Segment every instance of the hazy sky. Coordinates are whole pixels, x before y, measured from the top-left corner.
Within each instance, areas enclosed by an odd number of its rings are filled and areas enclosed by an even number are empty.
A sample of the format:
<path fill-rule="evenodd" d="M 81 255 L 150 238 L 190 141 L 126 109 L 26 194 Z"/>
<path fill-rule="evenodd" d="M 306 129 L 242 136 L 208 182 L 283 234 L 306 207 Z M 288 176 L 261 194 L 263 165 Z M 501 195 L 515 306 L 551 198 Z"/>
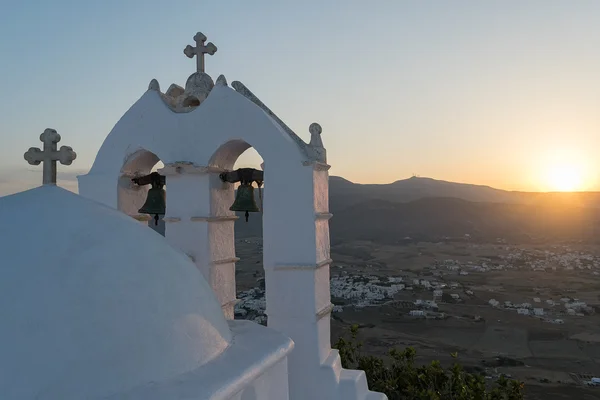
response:
<path fill-rule="evenodd" d="M 72 166 L 59 166 L 64 184 L 72 186 L 73 176 L 88 171 L 104 138 L 127 109 L 146 91 L 150 79 L 157 78 L 164 90 L 172 83 L 184 84 L 196 65 L 181 52 L 199 30 L 218 46 L 217 54 L 207 59 L 207 72 L 215 78 L 223 72 L 229 81 L 240 80 L 305 140 L 309 140 L 308 125 L 315 121 L 320 123 L 332 173 L 360 183 L 385 183 L 415 175 L 521 190 L 550 190 L 561 173 L 568 180 L 583 179 L 578 188 L 600 190 L 600 43 L 600 1 L 460 1 L 340 0 L 322 1 L 168 1 L 130 0 L 78 1 L 73 0 L 33 1 L 0 1 L 0 141 L 0 196 L 41 182 L 41 167 L 27 166 L 22 154 L 31 146 L 40 146 L 39 135 L 48 126 L 56 129 L 79 156 Z M 257 164 L 257 158 L 245 156 L 245 160 Z"/>

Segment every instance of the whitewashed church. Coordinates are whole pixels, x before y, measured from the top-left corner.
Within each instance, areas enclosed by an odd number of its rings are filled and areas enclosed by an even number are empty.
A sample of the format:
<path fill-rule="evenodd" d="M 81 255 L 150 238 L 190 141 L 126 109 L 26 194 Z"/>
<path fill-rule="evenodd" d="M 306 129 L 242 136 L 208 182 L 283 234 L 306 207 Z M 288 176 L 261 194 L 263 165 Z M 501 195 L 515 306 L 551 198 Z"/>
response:
<path fill-rule="evenodd" d="M 40 137 L 44 148 L 31 148 L 24 156 L 31 165 L 43 164 L 43 186 L 0 199 L 0 220 L 9 236 L 0 241 L 2 259 L 0 285 L 0 398 L 4 400 L 76 400 L 89 399 L 168 400 L 232 399 L 241 400 L 383 400 L 387 396 L 369 391 L 364 372 L 342 369 L 338 352 L 330 347 L 330 254 L 327 161 L 319 124 L 310 125 L 311 142 L 304 142 L 242 83 L 233 81 L 230 88 L 223 74 L 215 81 L 204 72 L 204 56 L 218 51 L 200 32 L 194 36 L 195 46 L 185 47 L 184 54 L 196 60 L 197 68 L 183 87 L 172 83 L 164 93 L 155 79 L 138 101 L 125 113 L 105 139 L 88 174 L 79 177 L 79 196 L 56 186 L 56 162 L 69 165 L 77 158 L 72 148 L 57 145 L 61 138 L 57 131 L 48 128 Z M 241 223 L 234 210 L 244 211 L 242 193 L 252 197 L 251 184 L 263 185 L 263 262 L 265 271 L 267 327 L 249 321 L 233 319 L 236 300 L 234 223 Z M 252 146 L 263 158 L 262 170 L 232 170 L 239 155 Z M 164 232 L 158 233 L 146 225 L 165 223 Z M 165 167 L 152 171 L 159 160 Z"/>

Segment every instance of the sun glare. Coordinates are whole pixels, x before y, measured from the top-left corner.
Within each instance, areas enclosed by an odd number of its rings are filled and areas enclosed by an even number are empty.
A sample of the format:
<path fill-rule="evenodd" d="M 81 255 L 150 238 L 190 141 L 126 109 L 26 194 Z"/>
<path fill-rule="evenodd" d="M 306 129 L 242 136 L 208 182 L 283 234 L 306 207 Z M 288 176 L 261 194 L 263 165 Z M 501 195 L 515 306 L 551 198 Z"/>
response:
<path fill-rule="evenodd" d="M 556 191 L 566 191 L 564 192 L 579 190 L 581 189 L 582 181 L 582 171 L 574 165 L 555 165 L 548 170 L 548 182 L 551 190 Z"/>

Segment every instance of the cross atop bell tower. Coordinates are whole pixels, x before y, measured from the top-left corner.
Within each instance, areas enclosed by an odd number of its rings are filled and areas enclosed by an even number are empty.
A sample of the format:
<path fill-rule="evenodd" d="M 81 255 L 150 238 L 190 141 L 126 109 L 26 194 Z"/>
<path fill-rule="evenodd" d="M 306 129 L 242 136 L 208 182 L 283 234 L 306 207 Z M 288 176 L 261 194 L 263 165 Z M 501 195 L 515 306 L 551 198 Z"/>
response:
<path fill-rule="evenodd" d="M 76 158 L 76 154 L 70 146 L 62 146 L 57 151 L 57 143 L 62 139 L 56 130 L 48 128 L 40 135 L 40 139 L 44 144 L 42 149 L 31 147 L 24 155 L 25 160 L 32 165 L 38 165 L 43 162 L 43 184 L 56 185 L 57 174 L 56 163 L 58 161 L 64 165 L 70 165 Z"/>
<path fill-rule="evenodd" d="M 196 48 L 188 44 L 184 50 L 184 54 L 189 58 L 196 56 L 197 66 L 197 73 L 205 73 L 204 54 L 214 55 L 218 48 L 211 42 L 204 45 L 207 39 L 205 35 L 199 32 L 193 38 L 196 43 Z"/>

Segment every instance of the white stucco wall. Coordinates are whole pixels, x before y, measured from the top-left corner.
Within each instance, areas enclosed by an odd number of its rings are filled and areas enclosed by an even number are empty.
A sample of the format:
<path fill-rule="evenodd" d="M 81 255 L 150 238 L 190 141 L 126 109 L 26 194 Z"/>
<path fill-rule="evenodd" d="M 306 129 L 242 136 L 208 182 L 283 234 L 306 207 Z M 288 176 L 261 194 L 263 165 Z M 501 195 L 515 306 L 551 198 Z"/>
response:
<path fill-rule="evenodd" d="M 120 400 L 125 398 L 129 400 L 287 400 L 289 396 L 287 373 L 287 358 L 294 346 L 291 340 L 278 332 L 249 321 L 229 321 L 229 326 L 233 335 L 233 341 L 227 350 L 209 364 L 200 367 L 169 381 L 157 382 L 139 387 L 127 392 L 117 394 L 104 400 Z"/>
<path fill-rule="evenodd" d="M 174 113 L 165 104 L 157 91 L 149 90 L 136 102 L 118 122 L 105 140 L 88 175 L 112 175 L 115 179 L 120 175 L 126 160 L 138 150 L 146 150 L 156 155 L 164 164 L 185 161 L 205 166 L 209 164 L 216 150 L 225 143 L 235 139 L 240 139 L 236 154 L 224 154 L 214 160 L 213 165 L 229 169 L 241 153 L 248 148 L 248 143 L 258 151 L 268 165 L 267 159 L 273 159 L 284 165 L 296 164 L 304 161 L 303 155 L 289 136 L 268 116 L 252 103 L 229 87 L 216 85 L 208 98 L 196 109 L 187 113 Z M 134 173 L 136 169 L 124 168 L 127 172 Z"/>
<path fill-rule="evenodd" d="M 127 179 L 137 174 L 147 174 L 159 158 L 166 166 L 159 172 L 167 176 L 166 241 L 183 251 L 191 258 L 213 288 L 227 318 L 232 319 L 235 300 L 235 251 L 234 232 L 235 214 L 228 209 L 233 200 L 233 185 L 221 182 L 218 173 L 232 168 L 239 155 L 252 145 L 264 159 L 263 262 L 265 273 L 268 325 L 294 340 L 296 346 L 288 361 L 290 399 L 338 399 L 341 392 L 340 371 L 332 372 L 336 353 L 330 349 L 330 314 L 332 309 L 329 290 L 329 252 L 328 165 L 312 160 L 296 141 L 278 123 L 256 104 L 222 83 L 216 85 L 200 106 L 189 112 L 174 112 L 163 102 L 156 83 L 139 99 L 115 126 L 103 144 L 89 174 L 79 177 L 80 194 L 94 199 L 132 215 L 143 202 L 144 191 L 127 186 Z M 363 398 L 362 390 L 356 385 L 355 396 L 343 399 Z"/>

